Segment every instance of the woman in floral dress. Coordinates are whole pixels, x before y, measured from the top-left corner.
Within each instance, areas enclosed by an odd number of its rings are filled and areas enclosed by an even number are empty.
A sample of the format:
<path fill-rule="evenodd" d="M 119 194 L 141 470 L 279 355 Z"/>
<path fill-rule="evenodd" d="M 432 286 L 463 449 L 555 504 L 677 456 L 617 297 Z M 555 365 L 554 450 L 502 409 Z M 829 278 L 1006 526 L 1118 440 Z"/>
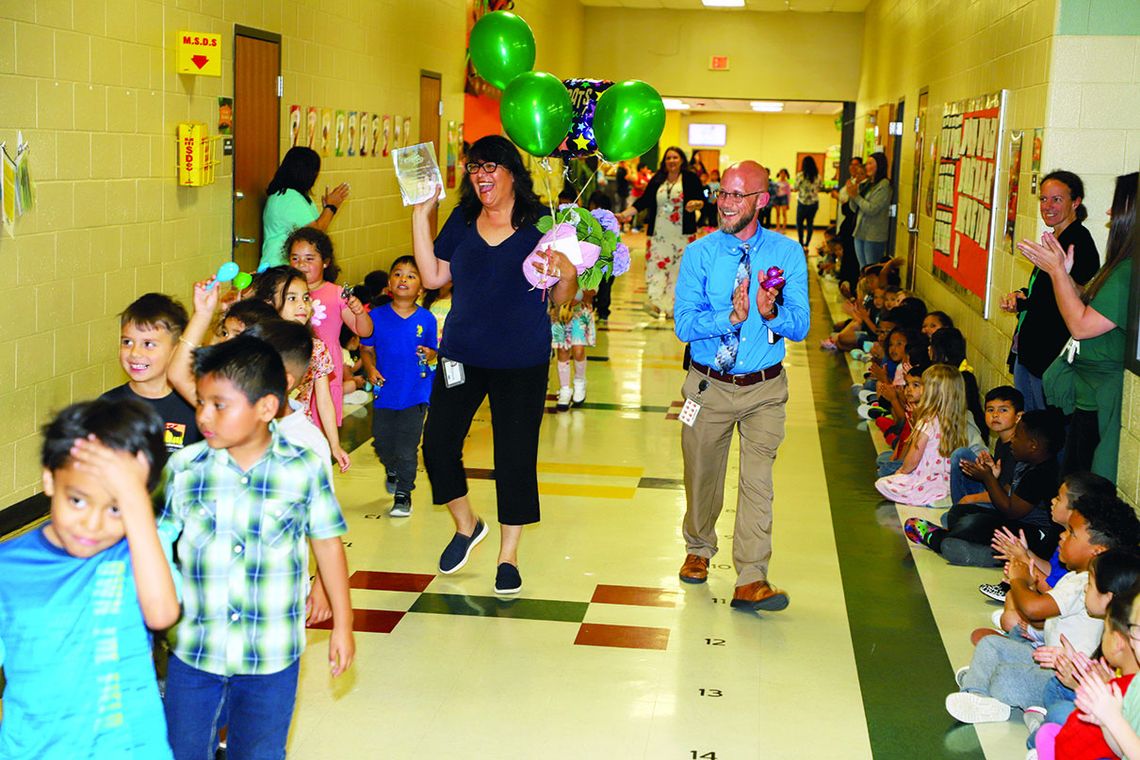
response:
<path fill-rule="evenodd" d="M 647 309 L 659 316 L 672 317 L 676 277 L 685 246 L 696 238 L 698 216 L 705 202 L 699 178 L 689 168 L 685 153 L 677 146 L 666 148 L 659 168 L 640 197 L 618 216 L 623 222 L 632 219 L 638 211 L 647 210 L 648 226 L 646 281 L 648 298 Z"/>

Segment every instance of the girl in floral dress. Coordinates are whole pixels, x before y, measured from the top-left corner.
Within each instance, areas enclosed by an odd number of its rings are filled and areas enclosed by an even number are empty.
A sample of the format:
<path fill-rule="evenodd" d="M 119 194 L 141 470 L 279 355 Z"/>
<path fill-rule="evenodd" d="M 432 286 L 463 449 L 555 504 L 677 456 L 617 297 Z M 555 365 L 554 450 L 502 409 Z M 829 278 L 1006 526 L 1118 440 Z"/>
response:
<path fill-rule="evenodd" d="M 967 445 L 967 410 L 965 396 L 965 385 L 960 371 L 948 365 L 935 363 L 922 374 L 923 390 L 913 415 L 913 431 L 908 441 L 902 467 L 894 474 L 879 478 L 875 484 L 880 493 L 892 502 L 917 506 L 928 506 L 948 498 L 950 494 L 949 480 L 950 456 L 954 450 Z"/>

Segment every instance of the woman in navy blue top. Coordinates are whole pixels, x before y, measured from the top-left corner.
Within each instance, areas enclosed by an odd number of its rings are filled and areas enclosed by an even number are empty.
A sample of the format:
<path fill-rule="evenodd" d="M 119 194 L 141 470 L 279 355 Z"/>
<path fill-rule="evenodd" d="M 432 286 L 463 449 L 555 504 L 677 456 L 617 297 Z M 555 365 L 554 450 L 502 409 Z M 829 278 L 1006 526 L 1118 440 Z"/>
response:
<path fill-rule="evenodd" d="M 523 263 L 542 237 L 535 225 L 544 210 L 516 148 L 502 136 L 487 136 L 474 143 L 467 154 L 466 179 L 461 187 L 459 204 L 433 242 L 429 222 L 436 199 L 414 206 L 412 218 L 413 250 L 425 288 L 437 288 L 452 281 L 452 309 L 445 324 L 423 441 L 424 460 L 435 504 L 447 504 L 457 531 L 440 557 L 440 572 L 450 574 L 465 566 L 471 551 L 489 532 L 486 525 L 471 508 L 462 457 L 463 444 L 477 408 L 489 396 L 494 450 L 494 464 L 501 539 L 495 593 L 517 593 L 521 588 L 517 551 L 523 526 L 539 521 L 537 462 L 539 430 L 544 412 L 550 352 L 550 323 L 542 290 L 532 289 L 523 274 Z M 565 256 L 552 251 L 548 269 L 560 281 L 546 293 L 556 303 L 564 303 L 577 292 L 577 273 Z"/>

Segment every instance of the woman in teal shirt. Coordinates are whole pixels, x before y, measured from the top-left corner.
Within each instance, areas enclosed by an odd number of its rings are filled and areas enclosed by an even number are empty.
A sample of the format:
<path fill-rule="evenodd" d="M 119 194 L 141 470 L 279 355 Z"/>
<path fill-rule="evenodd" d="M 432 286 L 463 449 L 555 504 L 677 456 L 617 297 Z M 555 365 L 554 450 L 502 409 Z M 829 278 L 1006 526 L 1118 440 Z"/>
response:
<path fill-rule="evenodd" d="M 259 270 L 289 263 L 282 247 L 286 239 L 296 228 L 310 226 L 326 231 L 341 204 L 349 197 L 348 183 L 342 183 L 322 196 L 320 209 L 313 203 L 310 194 L 320 172 L 321 160 L 316 151 L 306 147 L 296 146 L 287 152 L 266 191 L 267 199 L 263 212 L 263 241 Z"/>
<path fill-rule="evenodd" d="M 1073 248 L 1064 251 L 1051 234 L 1045 233 L 1041 245 L 1025 239 L 1017 246 L 1030 261 L 1050 275 L 1059 310 L 1077 346 L 1075 350 L 1067 348 L 1046 372 L 1044 382 L 1046 401 L 1072 415 L 1066 440 L 1063 474 L 1088 470 L 1115 482 L 1119 449 L 1125 347 L 1131 278 L 1135 207 L 1139 174 L 1134 172 L 1117 178 L 1110 216 L 1110 228 L 1104 265 L 1083 290 L 1067 272 L 1072 265 Z"/>

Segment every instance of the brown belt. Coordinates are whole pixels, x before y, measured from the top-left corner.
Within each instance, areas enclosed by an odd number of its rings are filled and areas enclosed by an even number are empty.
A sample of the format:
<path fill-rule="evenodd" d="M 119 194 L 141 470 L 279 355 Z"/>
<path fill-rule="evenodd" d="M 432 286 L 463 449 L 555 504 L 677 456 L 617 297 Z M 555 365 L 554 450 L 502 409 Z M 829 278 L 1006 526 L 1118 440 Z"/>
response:
<path fill-rule="evenodd" d="M 770 367 L 755 372 L 743 374 L 732 374 L 718 371 L 693 360 L 690 365 L 699 372 L 713 379 L 739 386 L 747 386 L 778 377 L 783 370 L 782 363 L 778 362 Z"/>

